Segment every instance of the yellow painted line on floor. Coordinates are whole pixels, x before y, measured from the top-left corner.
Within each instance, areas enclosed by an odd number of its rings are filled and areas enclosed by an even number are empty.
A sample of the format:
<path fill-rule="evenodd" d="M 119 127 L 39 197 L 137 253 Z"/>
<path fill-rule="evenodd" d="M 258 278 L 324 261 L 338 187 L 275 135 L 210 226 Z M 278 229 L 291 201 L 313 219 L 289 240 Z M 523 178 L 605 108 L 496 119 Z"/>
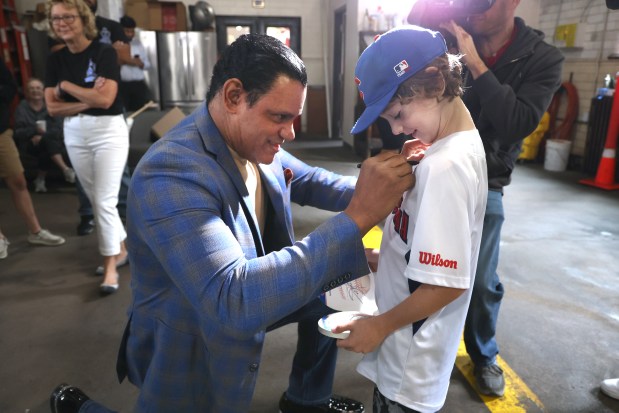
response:
<path fill-rule="evenodd" d="M 541 411 L 545 411 L 543 404 L 533 392 L 507 364 L 504 360 L 497 356 L 497 363 L 504 370 L 505 386 L 505 393 L 503 397 L 496 397 L 486 396 L 478 393 L 481 399 L 492 413 L 526 413 L 527 409 L 527 403 L 533 403 L 538 406 Z M 471 386 L 476 389 L 472 363 L 466 351 L 465 345 L 463 340 L 461 340 L 457 354 L 456 365 L 459 370 L 464 376 Z"/>
<path fill-rule="evenodd" d="M 544 406 L 536 395 L 524 382 L 509 366 L 503 359 L 497 356 L 497 362 L 504 372 L 505 382 L 505 393 L 503 397 L 492 397 L 483 395 L 478 393 L 480 397 L 491 413 L 527 413 L 527 407 L 532 403 L 538 406 L 541 411 L 545 411 Z M 465 349 L 464 341 L 461 339 L 457 355 L 456 366 L 473 388 L 476 389 L 472 363 Z M 363 243 L 366 248 L 379 248 L 382 237 L 382 230 L 375 226 L 363 237 Z"/>

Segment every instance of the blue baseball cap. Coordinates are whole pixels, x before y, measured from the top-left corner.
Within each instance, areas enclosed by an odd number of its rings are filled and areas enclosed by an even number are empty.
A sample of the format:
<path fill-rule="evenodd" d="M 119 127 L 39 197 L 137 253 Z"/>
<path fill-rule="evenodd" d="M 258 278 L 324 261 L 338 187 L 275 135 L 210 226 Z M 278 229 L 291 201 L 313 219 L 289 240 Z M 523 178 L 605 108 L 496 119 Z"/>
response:
<path fill-rule="evenodd" d="M 439 32 L 430 30 L 414 25 L 404 25 L 392 29 L 376 38 L 374 42 L 365 49 L 358 60 L 355 71 L 355 82 L 357 83 L 360 95 L 366 106 L 364 111 L 352 128 L 351 133 L 358 133 L 368 128 L 380 115 L 385 109 L 401 83 L 423 69 L 436 58 L 448 52 L 444 38 Z"/>

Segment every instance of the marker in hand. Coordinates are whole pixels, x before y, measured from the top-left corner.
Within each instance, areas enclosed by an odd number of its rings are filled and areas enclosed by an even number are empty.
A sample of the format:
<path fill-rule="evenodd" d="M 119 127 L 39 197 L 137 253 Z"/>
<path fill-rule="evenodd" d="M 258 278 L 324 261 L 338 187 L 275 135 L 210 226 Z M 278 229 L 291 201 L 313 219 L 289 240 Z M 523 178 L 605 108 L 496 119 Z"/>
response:
<path fill-rule="evenodd" d="M 410 159 L 412 160 L 407 160 L 407 163 L 412 166 L 419 164 L 419 160 L 414 160 Z M 362 164 L 363 163 L 358 163 L 357 166 L 357 168 L 361 168 Z"/>

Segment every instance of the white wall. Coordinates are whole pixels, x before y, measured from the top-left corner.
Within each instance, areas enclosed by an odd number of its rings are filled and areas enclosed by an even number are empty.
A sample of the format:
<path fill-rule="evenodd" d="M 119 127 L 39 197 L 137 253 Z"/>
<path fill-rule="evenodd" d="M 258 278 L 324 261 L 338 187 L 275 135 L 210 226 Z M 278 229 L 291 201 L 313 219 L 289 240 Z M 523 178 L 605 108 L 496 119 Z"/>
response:
<path fill-rule="evenodd" d="M 316 86 L 326 85 L 325 76 L 324 41 L 323 36 L 327 36 L 328 32 L 326 21 L 325 9 L 323 0 L 265 0 L 265 7 L 261 9 L 252 8 L 250 0 L 207 0 L 213 8 L 216 15 L 267 16 L 301 17 L 301 53 L 307 69 L 309 85 Z M 120 6 L 123 0 L 98 0 L 99 6 L 99 13 L 103 16 L 118 20 L 120 16 Z M 33 10 L 40 0 L 18 0 L 17 5 L 18 13 L 24 13 L 28 10 Z M 181 0 L 186 6 L 195 4 L 195 0 Z M 301 121 L 304 126 L 306 121 L 305 115 Z"/>
<path fill-rule="evenodd" d="M 516 10 L 516 15 L 524 19 L 527 25 L 534 28 L 539 28 L 540 12 L 540 0 L 522 0 Z"/>
<path fill-rule="evenodd" d="M 330 33 L 329 44 L 333 50 L 333 14 L 335 10 L 345 5 L 347 9 L 347 38 L 345 63 L 344 92 L 343 134 L 342 139 L 352 146 L 353 138 L 349 131 L 354 123 L 354 109 L 358 93 L 354 80 L 354 70 L 360 52 L 358 32 L 364 28 L 365 11 L 374 14 L 380 4 L 386 14 L 397 14 L 396 23 L 406 23 L 406 19 L 415 0 L 386 1 L 382 0 L 330 0 L 330 12 L 329 27 Z M 531 26 L 536 27 L 539 23 L 540 0 L 522 0 L 517 10 L 517 14 L 524 19 Z"/>
<path fill-rule="evenodd" d="M 355 64 L 360 53 L 358 32 L 362 29 L 365 10 L 372 12 L 381 4 L 387 12 L 400 13 L 407 16 L 412 0 L 267 0 L 263 9 L 253 9 L 249 0 L 208 0 L 218 15 L 286 16 L 301 17 L 301 39 L 302 57 L 307 65 L 309 84 L 315 86 L 327 85 L 327 91 L 331 94 L 333 51 L 333 18 L 335 10 L 345 6 L 347 11 L 344 89 L 343 139 L 352 146 L 352 136 L 347 132 L 354 123 L 354 108 L 357 97 L 357 91 L 353 80 Z M 522 0 L 516 12 L 531 26 L 546 32 L 548 43 L 552 43 L 556 25 L 578 23 L 577 49 L 561 49 L 567 58 L 564 67 L 564 80 L 572 79 L 579 91 L 581 120 L 576 133 L 573 154 L 584 154 L 584 142 L 586 134 L 586 116 L 589 110 L 590 102 L 605 73 L 615 73 L 619 67 L 616 60 L 610 60 L 606 57 L 612 53 L 619 53 L 619 11 L 607 11 L 604 0 Z M 34 9 L 39 0 L 18 0 L 16 4 L 19 14 Z M 117 0 L 99 0 L 101 12 L 112 14 Z M 186 5 L 195 4 L 195 0 L 182 0 Z M 325 43 L 329 52 L 323 52 Z"/>
<path fill-rule="evenodd" d="M 612 75 L 619 70 L 619 63 L 615 60 L 607 58 L 610 54 L 619 55 L 619 11 L 608 11 L 603 0 L 522 0 L 515 13 L 524 19 L 528 25 L 544 32 L 548 43 L 555 43 L 553 37 L 557 25 L 578 23 L 577 47 L 572 49 L 560 48 L 566 58 L 563 70 L 563 81 L 572 81 L 579 93 L 579 120 L 574 129 L 572 153 L 583 156 L 585 152 L 588 114 L 591 100 L 595 95 L 597 88 L 602 86 L 602 79 L 608 72 Z M 344 123 L 352 126 L 357 89 L 347 84 Z M 346 79 L 352 79 L 358 51 L 358 37 L 349 40 L 351 50 L 347 52 Z M 361 29 L 365 9 L 374 10 L 379 0 L 348 0 L 357 4 L 357 25 Z M 352 136 L 344 136 L 344 141 L 352 142 Z M 348 31 L 350 37 L 352 30 L 349 26 Z"/>
<path fill-rule="evenodd" d="M 122 0 L 99 0 L 98 5 L 99 12 L 104 16 L 118 20 L 120 17 L 120 12 L 122 5 Z M 16 0 L 16 8 L 19 15 L 21 15 L 29 11 L 35 11 L 37 3 L 44 3 L 44 0 Z"/>
<path fill-rule="evenodd" d="M 212 5 L 216 14 L 225 15 L 274 16 L 301 17 L 302 21 L 301 46 L 303 59 L 307 66 L 309 82 L 312 85 L 325 85 L 324 72 L 323 47 L 322 35 L 327 33 L 324 16 L 323 0 L 265 0 L 265 8 L 261 9 L 252 8 L 250 0 L 207 0 Z M 123 0 L 98 0 L 100 14 L 116 20 L 120 18 L 120 8 Z M 36 6 L 42 0 L 18 0 L 16 5 L 18 13 L 22 14 L 29 10 L 34 10 Z M 195 0 L 182 0 L 187 6 L 195 4 Z"/>
<path fill-rule="evenodd" d="M 563 68 L 563 80 L 572 82 L 578 91 L 579 99 L 579 121 L 576 126 L 573 137 L 572 154 L 584 156 L 586 148 L 587 121 L 592 99 L 595 95 L 598 88 L 602 86 L 603 78 L 607 73 L 613 75 L 619 70 L 619 64 L 617 60 L 609 59 L 608 56 L 614 53 L 619 53 L 619 11 L 608 10 L 602 0 L 589 1 L 581 0 L 541 0 L 540 29 L 546 33 L 548 42 L 553 44 L 553 36 L 557 26 L 567 24 L 578 24 L 575 48 L 560 48 L 566 58 Z M 561 42 L 556 41 L 556 46 L 564 46 Z"/>
<path fill-rule="evenodd" d="M 323 50 L 323 35 L 328 35 L 324 17 L 323 0 L 266 0 L 264 9 L 252 8 L 250 0 L 207 0 L 213 8 L 216 15 L 267 16 L 301 17 L 301 53 L 308 72 L 308 84 L 313 85 L 325 85 Z M 184 0 L 185 4 L 195 4 L 195 0 Z"/>
<path fill-rule="evenodd" d="M 263 16 L 301 17 L 301 56 L 306 66 L 308 77 L 308 86 L 320 86 L 325 85 L 325 61 L 323 51 L 324 36 L 328 36 L 328 29 L 325 19 L 325 11 L 323 5 L 323 0 L 265 0 L 265 7 L 260 9 L 252 7 L 250 0 L 207 0 L 213 8 L 216 15 Z M 307 120 L 307 110 L 305 110 L 301 120 L 302 130 L 306 130 Z M 186 5 L 195 4 L 195 0 L 182 0 Z"/>

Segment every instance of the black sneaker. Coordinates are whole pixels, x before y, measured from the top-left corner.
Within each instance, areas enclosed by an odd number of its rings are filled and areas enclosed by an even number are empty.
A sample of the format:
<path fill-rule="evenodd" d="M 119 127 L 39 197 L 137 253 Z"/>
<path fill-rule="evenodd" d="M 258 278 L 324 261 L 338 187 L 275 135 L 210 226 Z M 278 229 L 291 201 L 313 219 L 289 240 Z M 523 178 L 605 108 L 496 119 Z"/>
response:
<path fill-rule="evenodd" d="M 82 236 L 84 236 L 92 233 L 95 227 L 94 217 L 91 215 L 85 215 L 80 217 L 80 222 L 77 227 L 77 235 Z"/>
<path fill-rule="evenodd" d="M 482 394 L 492 396 L 497 396 L 499 397 L 504 395 L 505 382 L 502 369 L 496 364 L 491 364 L 491 365 L 479 367 L 475 367 L 474 372 L 478 390 Z"/>
<path fill-rule="evenodd" d="M 346 398 L 341 396 L 333 395 L 327 403 L 315 406 L 306 406 L 297 404 L 287 399 L 285 391 L 279 402 L 280 413 L 360 413 L 364 412 L 364 407 L 362 403 L 352 399 Z"/>

